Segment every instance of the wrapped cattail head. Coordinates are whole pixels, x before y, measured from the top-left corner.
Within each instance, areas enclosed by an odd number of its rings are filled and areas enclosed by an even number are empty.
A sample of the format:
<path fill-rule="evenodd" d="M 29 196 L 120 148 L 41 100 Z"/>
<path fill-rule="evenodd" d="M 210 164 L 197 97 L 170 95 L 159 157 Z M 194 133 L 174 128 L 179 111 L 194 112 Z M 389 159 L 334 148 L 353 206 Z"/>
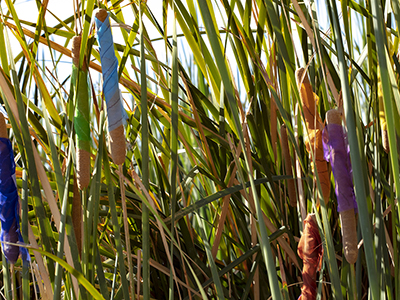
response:
<path fill-rule="evenodd" d="M 76 36 L 72 38 L 72 56 L 76 74 L 78 74 L 76 103 L 74 121 L 74 125 L 76 133 L 76 152 L 77 164 L 76 168 L 77 182 L 79 189 L 83 189 L 89 186 L 91 176 L 90 165 L 90 122 L 89 103 L 87 79 L 87 69 L 85 61 L 79 73 L 77 70 L 79 70 L 79 66 L 81 42 L 81 36 Z"/>
<path fill-rule="evenodd" d="M 305 142 L 307 150 L 310 154 L 311 168 L 314 175 L 317 173 L 321 186 L 324 200 L 326 205 L 329 201 L 330 195 L 330 173 L 326 162 L 323 157 L 322 131 L 324 126 L 320 116 L 317 110 L 318 97 L 314 93 L 307 75 L 304 68 L 299 68 L 296 72 L 296 77 L 297 83 L 300 93 L 300 98 L 302 106 L 303 118 L 307 128 L 305 136 Z M 319 198 L 317 201 L 317 206 L 319 206 Z M 315 160 L 315 167 L 314 164 L 314 158 Z"/>
<path fill-rule="evenodd" d="M 118 67 L 118 61 L 115 55 L 113 39 L 108 15 L 107 11 L 103 9 L 99 9 L 95 14 L 95 22 L 97 30 L 97 38 L 100 48 L 100 54 L 103 78 L 103 91 L 106 102 L 110 146 L 112 159 L 115 164 L 120 165 L 124 163 L 126 155 L 126 145 L 124 129 L 124 123 L 127 117 L 126 112 L 123 107 L 122 98 L 119 88 Z"/>
<path fill-rule="evenodd" d="M 333 109 L 326 113 L 327 126 L 324 135 L 324 142 L 325 158 L 330 161 L 335 181 L 335 191 L 342 228 L 342 238 L 344 254 L 347 261 L 351 264 L 356 263 L 358 254 L 357 235 L 355 212 L 357 211 L 357 205 L 353 185 L 352 171 L 347 141 L 342 122 L 341 111 Z"/>
<path fill-rule="evenodd" d="M 320 270 L 323 254 L 323 248 L 315 216 L 314 214 L 309 214 L 304 221 L 303 235 L 301 237 L 298 246 L 298 253 L 299 257 L 303 260 L 303 268 L 302 273 L 303 281 L 303 285 L 301 289 L 301 294 L 298 300 L 312 300 L 316 299 L 317 290 L 316 277 L 316 273 Z"/>
<path fill-rule="evenodd" d="M 15 166 L 13 152 L 11 143 L 9 139 L 5 137 L 0 137 L 0 212 L 1 228 L 0 239 L 2 242 L 17 243 L 20 237 L 19 228 L 19 218 L 18 214 L 19 206 L 19 202 L 18 193 L 15 180 Z M 15 245 L 11 245 L 6 243 L 2 243 L 2 249 L 5 256 L 9 262 L 14 263 L 17 261 L 20 251 L 19 247 Z M 2 124 L 1 126 L 5 126 L 4 118 Z"/>
<path fill-rule="evenodd" d="M 19 254 L 19 246 L 18 246 L 5 243 L 3 245 L 2 243 L 3 252 L 6 258 L 9 262 L 14 263 L 18 260 Z M 8 234 L 4 233 L 3 236 L 3 241 L 6 242 L 16 244 L 19 240 L 18 230 L 15 219 L 7 233 Z"/>

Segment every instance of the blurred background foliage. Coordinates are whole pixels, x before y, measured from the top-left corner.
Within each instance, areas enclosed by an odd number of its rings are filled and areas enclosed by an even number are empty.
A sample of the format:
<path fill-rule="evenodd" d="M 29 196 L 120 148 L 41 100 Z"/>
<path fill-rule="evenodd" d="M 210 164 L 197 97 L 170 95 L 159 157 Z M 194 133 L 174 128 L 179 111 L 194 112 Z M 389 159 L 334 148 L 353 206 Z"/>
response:
<path fill-rule="evenodd" d="M 46 18 L 53 13 L 47 9 L 50 1 L 35 0 L 37 22 L 25 21 L 12 0 L 3 0 L 0 27 L 0 73 L 1 103 L 8 113 L 8 133 L 14 148 L 21 207 L 21 231 L 31 255 L 29 267 L 19 260 L 13 267 L 3 259 L 1 298 L 17 299 L 297 299 L 302 285 L 302 262 L 296 251 L 307 213 L 316 213 L 324 250 L 322 268 L 317 277 L 317 298 L 324 299 L 400 299 L 399 247 L 399 137 L 400 133 L 399 50 L 400 3 L 396 0 L 297 1 L 291 0 L 206 1 L 202 0 L 102 1 L 70 1 L 75 14 L 57 21 L 57 25 L 47 26 Z M 306 129 L 302 120 L 302 108 L 294 70 L 305 67 L 314 92 L 318 96 L 317 109 L 323 121 L 329 108 L 343 107 L 351 154 L 355 191 L 359 208 L 357 229 L 360 252 L 356 264 L 351 265 L 344 259 L 333 177 L 330 202 L 317 208 L 319 181 L 313 180 L 311 169 L 313 162 L 305 148 Z M 125 163 L 119 168 L 110 157 L 100 73 L 100 59 L 93 22 L 96 8 L 104 8 L 109 12 L 119 65 L 120 87 L 129 118 L 125 128 L 127 147 Z M 86 55 L 89 65 L 91 149 L 91 182 L 87 189 L 78 191 L 75 181 L 74 85 L 71 81 L 72 67 L 62 63 L 71 60 L 71 37 L 82 35 L 81 56 Z M 290 207 L 287 188 L 290 177 L 285 170 L 280 129 L 284 123 L 289 136 L 290 162 L 295 179 L 297 207 Z M 380 113 L 386 117 L 389 146 L 386 153 L 382 143 Z"/>

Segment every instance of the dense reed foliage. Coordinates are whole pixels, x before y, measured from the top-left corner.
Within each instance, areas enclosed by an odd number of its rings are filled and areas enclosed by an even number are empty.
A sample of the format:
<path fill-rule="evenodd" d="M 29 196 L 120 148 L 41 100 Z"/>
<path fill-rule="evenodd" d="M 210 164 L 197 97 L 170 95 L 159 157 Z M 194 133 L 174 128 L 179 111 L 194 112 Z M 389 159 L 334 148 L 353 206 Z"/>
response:
<path fill-rule="evenodd" d="M 323 259 L 317 274 L 315 296 L 320 299 L 400 299 L 399 241 L 400 227 L 399 195 L 400 79 L 399 45 L 400 7 L 399 1 L 357 0 L 300 2 L 296 0 L 210 1 L 201 0 L 101 1 L 69 1 L 76 13 L 49 25 L 47 21 L 52 15 L 49 1 L 32 0 L 37 7 L 30 12 L 36 22 L 21 17 L 22 6 L 7 0 L 1 2 L 0 35 L 0 103 L 7 112 L 7 133 L 14 151 L 20 207 L 21 235 L 30 254 L 30 262 L 8 263 L 3 254 L 0 297 L 10 299 L 297 299 L 301 293 L 303 262 L 297 251 L 307 214 L 314 213 L 323 246 Z M 330 109 L 339 109 L 348 140 L 354 190 L 358 208 L 356 218 L 358 253 L 356 262 L 351 264 L 346 261 L 335 189 L 336 181 L 321 153 L 325 115 Z M 125 126 L 126 158 L 122 164 L 116 165 L 110 153 L 109 127 L 102 84 L 101 65 L 95 15 L 97 8 L 107 9 L 110 18 L 121 93 L 127 115 Z M 89 111 L 90 137 L 85 146 L 90 164 L 90 182 L 80 190 L 77 184 L 77 132 L 81 130 L 76 106 Z M 72 67 L 71 49 L 72 37 L 81 35 L 81 45 Z M 90 103 L 76 105 L 83 91 Z"/>

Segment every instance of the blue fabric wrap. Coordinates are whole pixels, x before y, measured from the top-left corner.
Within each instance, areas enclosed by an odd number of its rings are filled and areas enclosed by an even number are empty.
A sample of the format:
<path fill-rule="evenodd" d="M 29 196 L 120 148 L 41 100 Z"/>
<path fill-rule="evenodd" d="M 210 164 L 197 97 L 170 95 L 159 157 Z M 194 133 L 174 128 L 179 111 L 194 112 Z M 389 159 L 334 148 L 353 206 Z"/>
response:
<path fill-rule="evenodd" d="M 19 201 L 15 178 L 15 166 L 14 157 L 10 140 L 6 138 L 0 138 L 0 215 L 1 227 L 0 240 L 2 241 L 15 243 L 19 242 L 24 243 L 19 228 Z M 24 263 L 30 260 L 28 252 L 26 248 L 6 244 L 2 244 L 3 253 L 8 261 L 15 263 L 20 253 L 21 253 Z"/>
<path fill-rule="evenodd" d="M 118 70 L 118 61 L 115 55 L 113 39 L 110 27 L 109 16 L 107 15 L 106 19 L 102 22 L 96 18 L 95 19 L 97 30 L 97 39 L 99 46 L 103 78 L 103 92 L 106 100 L 108 120 L 108 127 L 110 132 L 117 128 L 124 123 L 127 118 L 127 114 L 123 107 L 121 96 L 118 84 L 119 84 L 117 68 Z"/>

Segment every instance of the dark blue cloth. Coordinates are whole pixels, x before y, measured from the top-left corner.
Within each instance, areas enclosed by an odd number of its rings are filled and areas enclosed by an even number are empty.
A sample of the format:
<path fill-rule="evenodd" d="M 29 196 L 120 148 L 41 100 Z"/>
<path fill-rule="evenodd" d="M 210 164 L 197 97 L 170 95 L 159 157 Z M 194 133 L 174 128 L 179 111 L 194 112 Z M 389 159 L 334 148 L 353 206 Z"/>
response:
<path fill-rule="evenodd" d="M 10 140 L 6 138 L 0 138 L 0 216 L 1 226 L 0 241 L 15 243 L 19 242 L 24 243 L 19 229 L 19 200 L 15 178 L 15 166 L 14 157 Z M 24 248 L 12 245 L 2 244 L 3 252 L 7 260 L 13 263 L 17 261 L 20 252 L 24 261 L 29 261 L 28 251 Z"/>

